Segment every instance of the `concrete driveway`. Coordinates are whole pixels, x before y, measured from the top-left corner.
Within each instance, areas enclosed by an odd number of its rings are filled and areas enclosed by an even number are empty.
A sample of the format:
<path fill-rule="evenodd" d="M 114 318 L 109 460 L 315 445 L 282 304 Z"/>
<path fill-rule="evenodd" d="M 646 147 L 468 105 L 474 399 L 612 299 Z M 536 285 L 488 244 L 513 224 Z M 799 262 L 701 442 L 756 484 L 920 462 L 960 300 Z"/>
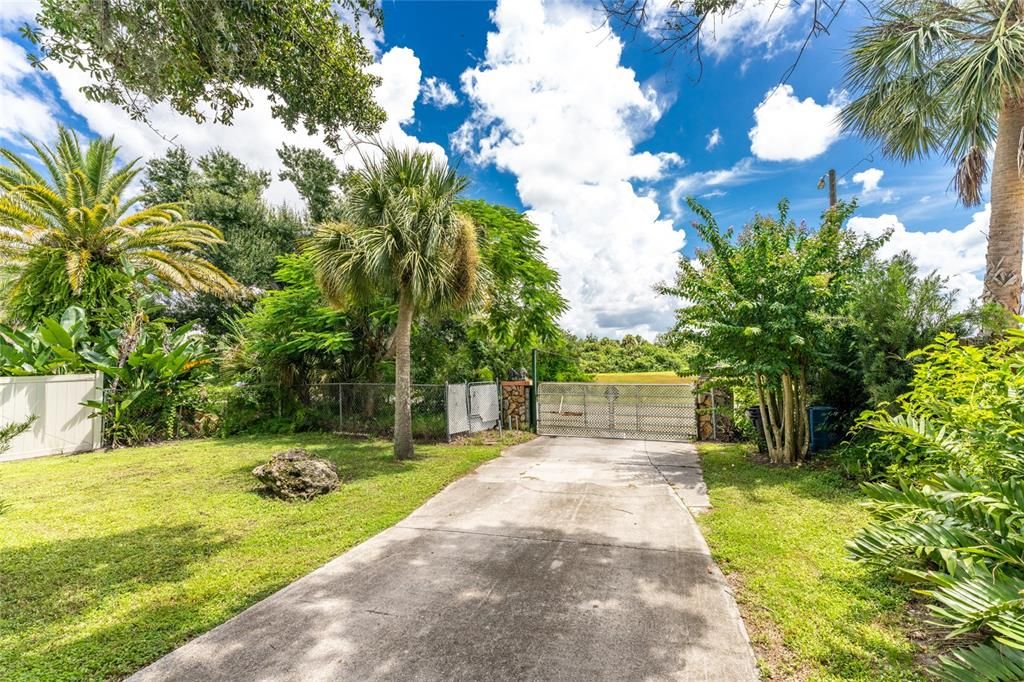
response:
<path fill-rule="evenodd" d="M 398 525 L 378 535 L 134 675 L 133 680 L 687 680 L 739 682 L 758 679 L 754 661 L 736 606 L 684 501 L 698 511 L 707 504 L 694 447 L 686 444 L 569 438 L 540 438 L 512 448 L 444 490 Z"/>

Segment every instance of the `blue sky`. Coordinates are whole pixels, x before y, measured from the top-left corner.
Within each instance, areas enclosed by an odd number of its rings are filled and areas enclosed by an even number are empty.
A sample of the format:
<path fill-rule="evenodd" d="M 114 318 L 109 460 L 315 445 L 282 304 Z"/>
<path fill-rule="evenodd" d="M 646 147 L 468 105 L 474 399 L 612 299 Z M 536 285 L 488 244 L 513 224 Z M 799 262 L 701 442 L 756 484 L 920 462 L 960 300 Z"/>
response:
<path fill-rule="evenodd" d="M 618 35 L 591 2 L 567 0 L 450 1 L 384 1 L 384 35 L 365 32 L 379 62 L 373 67 L 384 80 L 377 96 L 390 117 L 380 136 L 405 144 L 421 144 L 456 163 L 471 179 L 470 194 L 525 209 L 537 224 L 572 308 L 563 321 L 573 332 L 615 336 L 636 332 L 651 336 L 670 327 L 674 302 L 654 295 L 651 285 L 671 277 L 679 254 L 690 256 L 698 245 L 683 198 L 692 194 L 714 211 L 722 225 L 741 225 L 756 211 L 771 211 L 782 196 L 790 199 L 795 217 L 815 223 L 828 198 L 816 182 L 831 167 L 840 174 L 840 195 L 862 203 L 849 229 L 875 234 L 887 228 L 895 231 L 885 254 L 909 249 L 924 270 L 940 270 L 966 300 L 979 293 L 988 218 L 985 210 L 959 208 L 948 186 L 952 170 L 938 157 L 905 166 L 882 157 L 868 141 L 839 134 L 834 115 L 850 93 L 842 91 L 843 58 L 852 32 L 865 20 L 859 5 L 849 4 L 829 35 L 813 39 L 786 85 L 779 86 L 809 25 L 808 4 L 783 4 L 773 11 L 753 0 L 718 20 L 706 46 L 701 73 L 689 53 L 662 54 L 645 33 Z M 86 101 L 77 89 L 86 83 L 80 74 L 56 67 L 43 77 L 27 67 L 15 27 L 35 13 L 32 0 L 2 0 L 0 10 L 0 142 L 17 145 L 20 133 L 47 138 L 58 120 L 88 134 L 116 134 L 126 158 L 161 154 L 168 142 L 113 107 Z M 283 142 L 315 146 L 318 140 L 301 132 L 287 132 L 272 117 L 258 96 L 256 106 L 238 117 L 233 128 L 195 124 L 158 105 L 153 111 L 152 126 L 196 154 L 220 145 L 254 165 L 277 169 L 276 148 Z M 274 200 L 296 202 L 293 188 L 276 182 L 270 191 Z"/>

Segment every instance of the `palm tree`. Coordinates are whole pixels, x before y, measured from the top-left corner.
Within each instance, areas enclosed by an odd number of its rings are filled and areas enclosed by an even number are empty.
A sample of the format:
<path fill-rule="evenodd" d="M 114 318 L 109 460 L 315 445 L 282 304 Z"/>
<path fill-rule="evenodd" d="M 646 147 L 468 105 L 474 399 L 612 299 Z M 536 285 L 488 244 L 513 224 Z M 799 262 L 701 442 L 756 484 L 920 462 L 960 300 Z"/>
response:
<path fill-rule="evenodd" d="M 413 320 L 418 311 L 434 311 L 464 307 L 475 297 L 478 289 L 478 254 L 475 228 L 471 220 L 456 209 L 456 201 L 468 182 L 446 164 L 425 152 L 386 146 L 378 158 L 365 160 L 364 168 L 354 173 L 347 183 L 342 222 L 322 224 L 306 243 L 317 270 L 317 280 L 327 299 L 334 305 L 343 306 L 369 302 L 377 295 L 386 295 L 398 303 L 398 316 L 394 339 L 395 367 L 395 402 L 394 453 L 399 460 L 412 457 L 410 340 Z"/>
<path fill-rule="evenodd" d="M 60 126 L 55 148 L 26 138 L 38 158 L 41 170 L 8 147 L 0 150 L 0 257 L 3 262 L 7 316 L 25 324 L 46 315 L 60 315 L 72 302 L 95 314 L 101 314 L 112 299 L 134 288 L 142 276 L 156 277 L 174 291 L 187 292 L 203 291 L 226 295 L 238 288 L 233 279 L 201 256 L 206 248 L 224 242 L 220 232 L 212 226 L 186 219 L 183 207 L 172 203 L 157 204 L 132 212 L 132 208 L 145 200 L 145 194 L 127 199 L 123 196 L 140 171 L 137 159 L 115 170 L 115 159 L 119 149 L 112 138 L 92 140 L 84 152 L 76 134 Z"/>
<path fill-rule="evenodd" d="M 995 149 L 991 188 L 992 209 L 983 299 L 1000 304 L 1015 314 L 1020 310 L 1022 287 L 1022 241 L 1024 230 L 1024 0 L 887 0 L 871 23 L 856 34 L 847 67 L 847 84 L 860 95 L 842 111 L 843 127 L 878 141 L 885 154 L 906 161 L 939 152 L 957 167 L 952 181 L 961 202 L 968 206 L 979 205 L 988 173 L 988 154 Z"/>

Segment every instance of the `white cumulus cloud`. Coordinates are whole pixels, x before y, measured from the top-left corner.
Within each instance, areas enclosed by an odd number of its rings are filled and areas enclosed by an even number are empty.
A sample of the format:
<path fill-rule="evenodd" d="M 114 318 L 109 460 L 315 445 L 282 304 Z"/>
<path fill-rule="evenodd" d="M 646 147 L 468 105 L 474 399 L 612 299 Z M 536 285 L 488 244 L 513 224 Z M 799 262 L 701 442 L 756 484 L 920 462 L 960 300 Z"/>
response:
<path fill-rule="evenodd" d="M 50 64 L 48 71 L 58 86 L 52 92 L 53 104 L 32 96 L 25 88 L 16 89 L 13 97 L 4 86 L 12 78 L 40 78 L 27 72 L 24 50 L 4 39 L 0 44 L 0 106 L 4 113 L 0 120 L 0 138 L 21 134 L 48 139 L 55 133 L 55 118 L 58 96 L 66 108 L 83 118 L 92 132 L 103 136 L 114 135 L 124 159 L 157 157 L 173 144 L 180 145 L 196 157 L 220 146 L 248 164 L 271 171 L 273 179 L 268 194 L 268 199 L 300 206 L 301 201 L 292 184 L 276 179 L 282 167 L 276 151 L 283 144 L 324 148 L 322 140 L 301 130 L 289 131 L 272 116 L 270 102 L 257 91 L 250 92 L 253 106 L 237 112 L 231 126 L 208 122 L 201 124 L 176 112 L 167 104 L 159 104 L 150 109 L 149 124 L 133 120 L 116 105 L 88 100 L 79 88 L 89 83 L 87 74 L 59 64 Z M 437 144 L 421 143 L 402 129 L 401 125 L 413 121 L 422 75 L 419 58 L 407 47 L 393 47 L 368 69 L 383 79 L 374 96 L 388 116 L 379 134 L 379 139 L 403 145 L 419 145 L 443 157 L 444 149 Z M 337 158 L 343 164 L 359 165 L 361 159 L 355 150 Z"/>
<path fill-rule="evenodd" d="M 844 93 L 831 92 L 827 103 L 819 104 L 811 97 L 801 100 L 795 95 L 792 85 L 784 84 L 768 92 L 754 111 L 755 125 L 749 132 L 752 153 L 759 159 L 773 161 L 802 161 L 811 159 L 825 152 L 840 136 L 840 126 L 838 118 L 845 97 Z"/>
<path fill-rule="evenodd" d="M 852 181 L 861 185 L 860 197 L 863 203 L 867 204 L 879 202 L 884 203 L 891 203 L 897 198 L 892 190 L 880 187 L 881 181 L 884 175 L 884 171 L 876 168 L 870 168 L 852 175 Z"/>
<path fill-rule="evenodd" d="M 741 160 L 729 168 L 691 173 L 678 178 L 669 193 L 670 204 L 675 215 L 679 216 L 684 212 L 683 202 L 686 197 L 699 194 L 706 190 L 713 190 L 700 195 L 704 198 L 710 198 L 722 196 L 726 193 L 720 188 L 740 185 L 757 175 L 760 171 L 754 168 L 753 159 L 747 158 Z"/>
<path fill-rule="evenodd" d="M 441 109 L 457 104 L 459 100 L 457 95 L 451 86 L 443 80 L 432 76 L 426 78 L 423 83 L 422 92 L 422 100 L 424 103 L 431 104 Z"/>
<path fill-rule="evenodd" d="M 702 26 L 701 49 L 720 60 L 738 49 L 750 52 L 757 51 L 767 58 L 781 50 L 792 47 L 796 44 L 787 37 L 793 27 L 802 19 L 807 19 L 812 4 L 795 0 L 740 0 L 724 12 L 710 13 Z M 688 13 L 692 8 L 693 0 L 648 0 L 644 8 L 646 13 L 645 31 L 657 37 L 661 29 L 674 24 L 673 15 L 681 8 Z"/>
<path fill-rule="evenodd" d="M 25 50 L 13 41 L 0 36 L 0 139 L 20 145 L 22 135 L 49 141 L 54 136 L 56 124 L 51 104 L 44 96 L 38 94 L 42 80 L 28 62 Z"/>
<path fill-rule="evenodd" d="M 875 217 L 852 217 L 849 222 L 849 229 L 871 236 L 879 236 L 887 230 L 892 230 L 892 236 L 878 254 L 885 259 L 905 250 L 913 255 L 923 275 L 935 271 L 949 280 L 949 287 L 959 290 L 959 303 L 965 306 L 970 299 L 981 297 L 987 244 L 987 234 L 991 213 L 991 206 L 987 204 L 984 209 L 973 214 L 970 224 L 957 229 L 944 229 L 932 232 L 909 231 L 895 215 L 885 214 Z"/>
<path fill-rule="evenodd" d="M 462 74 L 462 87 L 474 111 L 451 140 L 475 164 L 492 164 L 515 175 L 517 191 L 530 216 L 539 225 L 549 261 L 560 273 L 562 288 L 572 308 L 563 321 L 572 331 L 620 335 L 627 333 L 653 334 L 672 325 L 674 302 L 655 296 L 652 285 L 672 277 L 685 236 L 661 215 L 655 196 L 634 186 L 634 181 L 660 179 L 668 167 L 682 163 L 677 154 L 636 152 L 636 141 L 661 115 L 657 93 L 639 84 L 633 71 L 621 65 L 622 40 L 597 29 L 602 17 L 584 8 L 567 4 L 543 4 L 538 0 L 501 0 L 491 15 L 497 30 L 489 33 L 484 60 Z"/>

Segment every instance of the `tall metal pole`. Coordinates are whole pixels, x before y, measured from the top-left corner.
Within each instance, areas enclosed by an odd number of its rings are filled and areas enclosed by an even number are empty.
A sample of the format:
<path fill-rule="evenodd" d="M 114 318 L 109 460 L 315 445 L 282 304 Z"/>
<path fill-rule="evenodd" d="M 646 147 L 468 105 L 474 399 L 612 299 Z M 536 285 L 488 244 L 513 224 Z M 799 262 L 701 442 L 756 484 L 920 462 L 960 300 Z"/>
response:
<path fill-rule="evenodd" d="M 837 204 L 837 186 L 836 171 L 833 169 L 828 170 L 829 198 L 829 207 L 832 208 Z"/>

